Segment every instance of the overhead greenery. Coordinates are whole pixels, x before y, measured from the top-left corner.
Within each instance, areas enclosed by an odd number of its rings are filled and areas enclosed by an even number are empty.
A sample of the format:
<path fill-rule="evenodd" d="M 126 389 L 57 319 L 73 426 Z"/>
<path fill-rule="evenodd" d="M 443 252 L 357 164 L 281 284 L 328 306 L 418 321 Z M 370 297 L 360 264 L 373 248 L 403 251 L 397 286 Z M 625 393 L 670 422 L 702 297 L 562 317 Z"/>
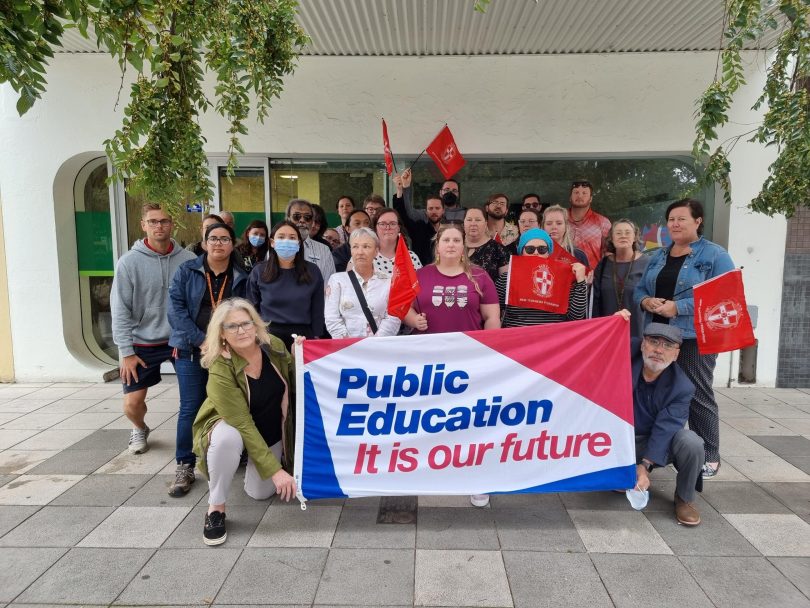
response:
<path fill-rule="evenodd" d="M 696 133 L 692 154 L 707 165 L 699 186 L 717 182 L 722 186 L 726 202 L 730 204 L 732 197 L 729 176 L 731 169 L 729 154 L 740 140 L 746 140 L 776 147 L 778 156 L 769 168 L 768 176 L 759 193 L 749 204 L 750 209 L 772 216 L 780 213 L 790 217 L 798 207 L 810 205 L 810 132 L 808 87 L 810 83 L 810 2 L 806 0 L 727 0 L 724 27 L 724 48 L 720 51 L 717 73 L 714 80 L 697 102 Z M 742 55 L 745 45 L 757 41 L 770 29 L 780 32 L 767 73 L 765 87 L 752 109 L 764 111 L 762 121 L 752 129 L 718 143 L 718 130 L 728 124 L 728 111 L 738 90 L 745 82 Z"/>
<path fill-rule="evenodd" d="M 229 172 L 236 166 L 236 155 L 243 152 L 239 137 L 248 134 L 247 123 L 252 108 L 259 122 L 266 118 L 272 102 L 282 91 L 284 77 L 293 72 L 298 52 L 309 40 L 295 21 L 296 0 L 0 0 L 0 83 L 8 82 L 19 95 L 16 111 L 24 115 L 45 92 L 47 64 L 67 28 L 76 28 L 83 36 L 96 39 L 100 48 L 111 54 L 120 65 L 122 86 L 128 73 L 133 77 L 121 127 L 104 143 L 119 178 L 126 178 L 130 193 L 165 204 L 176 218 L 187 203 L 209 203 L 213 193 L 199 120 L 201 115 L 211 109 L 227 119 L 229 140 Z M 206 94 L 202 80 L 211 74 L 216 82 L 212 98 Z"/>

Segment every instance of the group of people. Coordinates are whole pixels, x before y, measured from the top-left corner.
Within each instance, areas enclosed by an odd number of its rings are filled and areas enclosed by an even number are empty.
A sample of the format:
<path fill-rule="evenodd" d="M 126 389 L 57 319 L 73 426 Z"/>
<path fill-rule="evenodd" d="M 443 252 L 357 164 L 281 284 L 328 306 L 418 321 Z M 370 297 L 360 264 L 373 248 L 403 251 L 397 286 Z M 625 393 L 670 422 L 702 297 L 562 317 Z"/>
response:
<path fill-rule="evenodd" d="M 702 237 L 704 213 L 700 202 L 689 199 L 673 202 L 665 212 L 672 245 L 644 256 L 637 225 L 625 218 L 612 223 L 593 209 L 593 186 L 585 179 L 571 183 L 569 208 L 553 205 L 542 210 L 539 195 L 525 195 L 516 226 L 506 220 L 507 196 L 494 193 L 482 208 L 461 206 L 459 182 L 448 179 L 421 210 L 414 207 L 409 170 L 393 179 L 397 189 L 391 208 L 376 194 L 367 198 L 362 209 L 354 209 L 354 200 L 342 196 L 336 206 L 343 223 L 330 236 L 314 205 L 302 198 L 289 201 L 285 219 L 271 228 L 258 219 L 247 226 L 238 245 L 234 229 L 221 214 L 205 216 L 199 246 L 185 251 L 171 238 L 173 221 L 158 204 L 143 205 L 141 225 L 145 235 L 117 263 L 112 295 L 114 339 L 119 349 L 125 413 L 133 425 L 128 449 L 135 454 L 148 450 L 146 390 L 160 381 L 160 364 L 168 360 L 176 367 L 180 396 L 176 443 L 176 475 L 168 494 L 182 497 L 195 481 L 195 469 L 207 476 L 210 492 L 203 539 L 209 545 L 224 543 L 226 494 L 240 462 L 246 464 L 245 491 L 258 500 L 277 492 L 287 501 L 297 493 L 293 477 L 294 413 L 289 408 L 295 386 L 291 353 L 301 339 L 360 337 L 492 329 L 581 320 L 591 316 L 621 315 L 629 321 L 633 340 L 633 378 L 637 449 L 637 491 L 647 490 L 651 468 L 674 462 L 678 472 L 674 511 L 680 524 L 695 525 L 701 521 L 694 503 L 694 492 L 720 469 L 718 414 L 711 383 L 716 356 L 697 353 L 691 286 L 734 268 L 726 251 Z M 505 304 L 510 255 L 559 258 L 570 263 L 573 276 L 567 313 L 560 314 Z M 387 304 L 399 236 L 407 237 L 421 290 L 402 320 L 388 314 Z M 472 505 L 486 506 L 489 496 L 473 495 Z"/>

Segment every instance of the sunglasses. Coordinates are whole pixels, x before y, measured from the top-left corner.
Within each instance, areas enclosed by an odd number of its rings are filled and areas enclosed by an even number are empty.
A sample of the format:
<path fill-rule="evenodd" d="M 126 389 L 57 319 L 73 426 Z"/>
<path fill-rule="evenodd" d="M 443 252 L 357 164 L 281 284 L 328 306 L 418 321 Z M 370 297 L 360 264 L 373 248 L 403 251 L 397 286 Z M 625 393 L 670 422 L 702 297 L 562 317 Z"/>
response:
<path fill-rule="evenodd" d="M 543 245 L 536 246 L 532 245 L 526 245 L 523 249 L 524 253 L 531 254 L 537 253 L 541 255 L 547 254 L 549 250 L 547 246 Z"/>
<path fill-rule="evenodd" d="M 291 216 L 292 220 L 296 222 L 301 221 L 302 219 L 306 222 L 309 222 L 313 220 L 313 215 L 309 214 L 293 213 Z"/>

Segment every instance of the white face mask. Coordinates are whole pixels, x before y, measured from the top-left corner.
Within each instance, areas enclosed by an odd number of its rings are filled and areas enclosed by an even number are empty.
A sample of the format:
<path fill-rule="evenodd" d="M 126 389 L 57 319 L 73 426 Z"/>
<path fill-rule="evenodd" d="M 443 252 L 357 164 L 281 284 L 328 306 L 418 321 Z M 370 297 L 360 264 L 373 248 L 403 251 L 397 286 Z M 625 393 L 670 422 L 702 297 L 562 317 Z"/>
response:
<path fill-rule="evenodd" d="M 643 510 L 647 505 L 649 501 L 649 490 L 641 490 L 636 487 L 636 488 L 626 490 L 626 496 L 632 508 L 638 511 Z"/>

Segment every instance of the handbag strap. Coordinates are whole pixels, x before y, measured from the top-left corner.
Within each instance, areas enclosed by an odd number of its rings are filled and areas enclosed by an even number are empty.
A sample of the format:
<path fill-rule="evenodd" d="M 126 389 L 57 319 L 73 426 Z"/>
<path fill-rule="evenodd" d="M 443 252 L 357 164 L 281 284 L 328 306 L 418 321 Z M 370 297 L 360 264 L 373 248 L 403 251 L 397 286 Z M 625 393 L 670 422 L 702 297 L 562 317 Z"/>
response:
<path fill-rule="evenodd" d="M 374 335 L 377 333 L 378 328 L 376 323 L 369 308 L 365 297 L 356 275 L 354 271 L 350 271 L 347 273 L 349 277 L 359 301 L 363 312 Z"/>

